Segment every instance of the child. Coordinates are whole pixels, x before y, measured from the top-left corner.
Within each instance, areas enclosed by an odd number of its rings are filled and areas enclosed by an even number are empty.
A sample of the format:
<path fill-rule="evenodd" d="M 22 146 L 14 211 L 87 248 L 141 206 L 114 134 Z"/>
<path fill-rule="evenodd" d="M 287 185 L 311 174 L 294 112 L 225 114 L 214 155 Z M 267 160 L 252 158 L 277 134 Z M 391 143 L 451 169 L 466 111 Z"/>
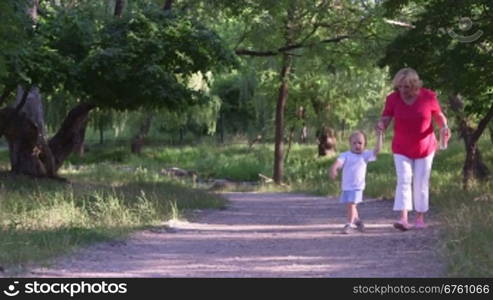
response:
<path fill-rule="evenodd" d="M 377 142 L 373 151 L 369 150 L 365 150 L 366 142 L 366 135 L 361 131 L 356 131 L 351 134 L 349 141 L 351 150 L 341 153 L 329 170 L 329 175 L 334 181 L 337 177 L 338 169 L 342 168 L 342 177 L 340 203 L 347 203 L 347 222 L 342 232 L 348 234 L 356 228 L 359 232 L 364 232 L 364 225 L 359 217 L 356 205 L 362 201 L 363 197 L 363 191 L 365 187 L 365 179 L 367 163 L 376 160 L 376 156 L 380 152 L 382 143 L 382 131 L 377 131 Z"/>

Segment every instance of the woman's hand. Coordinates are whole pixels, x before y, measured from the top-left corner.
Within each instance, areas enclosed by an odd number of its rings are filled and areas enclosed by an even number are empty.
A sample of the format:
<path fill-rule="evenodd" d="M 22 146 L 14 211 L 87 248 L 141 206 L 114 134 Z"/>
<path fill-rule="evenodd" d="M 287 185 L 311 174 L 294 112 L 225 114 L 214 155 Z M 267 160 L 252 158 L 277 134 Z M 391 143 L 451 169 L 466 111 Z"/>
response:
<path fill-rule="evenodd" d="M 443 136 L 446 142 L 447 144 L 448 142 L 451 137 L 451 132 L 450 128 L 446 125 L 444 126 L 440 129 L 441 136 Z"/>
<path fill-rule="evenodd" d="M 385 116 L 384 116 L 380 118 L 375 127 L 375 130 L 378 132 L 384 132 L 388 126 L 391 120 L 391 117 Z"/>

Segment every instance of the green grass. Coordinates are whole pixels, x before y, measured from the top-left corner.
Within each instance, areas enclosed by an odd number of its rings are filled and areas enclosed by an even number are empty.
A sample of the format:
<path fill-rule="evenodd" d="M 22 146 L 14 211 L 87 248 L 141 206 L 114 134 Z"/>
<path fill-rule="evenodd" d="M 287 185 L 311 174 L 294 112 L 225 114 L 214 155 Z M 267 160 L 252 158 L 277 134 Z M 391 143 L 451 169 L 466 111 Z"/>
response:
<path fill-rule="evenodd" d="M 6 267 L 18 267 L 30 261 L 39 261 L 80 246 L 102 240 L 122 238 L 132 231 L 159 224 L 165 220 L 182 217 L 190 209 L 224 207 L 225 200 L 215 195 L 195 188 L 198 183 L 191 179 L 178 179 L 161 175 L 161 169 L 176 167 L 197 172 L 199 180 L 205 181 L 215 178 L 224 178 L 237 181 L 259 181 L 259 173 L 272 177 L 273 144 L 260 144 L 249 150 L 245 143 L 226 146 L 206 144 L 194 146 L 170 147 L 155 145 L 146 148 L 141 155 L 132 155 L 127 144 L 116 143 L 109 146 L 92 146 L 83 158 L 70 157 L 59 174 L 69 179 L 70 183 L 2 175 L 0 189 L 0 265 Z M 451 144 L 447 150 L 439 153 L 435 157 L 430 186 L 431 208 L 444 225 L 438 250 L 447 261 L 449 276 L 462 277 L 491 277 L 493 273 L 493 213 L 491 209 L 493 202 L 493 187 L 491 183 L 475 183 L 468 192 L 462 190 L 462 165 L 464 161 L 464 146 L 457 141 Z M 288 191 L 309 193 L 321 195 L 335 195 L 339 193 L 340 182 L 328 179 L 327 170 L 337 157 L 318 157 L 316 145 L 293 145 L 284 167 L 284 186 L 269 184 L 259 184 L 257 191 Z M 376 162 L 369 164 L 365 197 L 392 199 L 395 187 L 395 171 L 388 138 Z M 493 152 L 490 139 L 482 139 L 480 146 L 484 159 L 492 171 Z M 4 150 L 0 154 L 0 170 L 8 170 L 8 154 Z M 348 149 L 344 139 L 338 146 L 338 153 Z M 374 144 L 370 137 L 370 148 Z"/>
<path fill-rule="evenodd" d="M 1 173 L 0 200 L 0 266 L 12 273 L 21 271 L 24 264 L 35 261 L 40 262 L 78 247 L 99 241 L 123 238 L 133 231 L 151 226 L 156 226 L 169 219 L 184 217 L 189 210 L 203 208 L 223 208 L 226 202 L 220 196 L 189 188 L 178 182 L 174 182 L 140 167 L 131 172 L 122 172 L 118 166 L 107 163 L 99 163 L 76 168 L 71 165 L 61 171 L 61 175 L 69 179 L 71 183 L 64 183 L 47 179 L 41 180 Z"/>

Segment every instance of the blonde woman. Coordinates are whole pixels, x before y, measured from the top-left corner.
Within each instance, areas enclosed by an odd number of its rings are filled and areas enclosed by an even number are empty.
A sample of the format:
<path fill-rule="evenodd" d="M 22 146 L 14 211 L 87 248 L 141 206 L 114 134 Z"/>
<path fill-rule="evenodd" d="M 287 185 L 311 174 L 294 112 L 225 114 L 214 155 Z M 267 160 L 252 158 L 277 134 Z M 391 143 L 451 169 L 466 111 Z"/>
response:
<path fill-rule="evenodd" d="M 405 231 L 411 228 L 408 218 L 408 212 L 413 210 L 413 204 L 416 211 L 415 228 L 420 229 L 425 228 L 424 215 L 429 209 L 429 182 L 434 154 L 437 148 L 437 140 L 435 136 L 433 121 L 437 124 L 446 141 L 450 138 L 451 132 L 447 125 L 447 120 L 442 111 L 435 93 L 431 90 L 422 87 L 422 83 L 416 71 L 410 68 L 404 68 L 397 72 L 393 80 L 394 91 L 387 96 L 385 106 L 380 119 L 377 124 L 377 130 L 385 131 L 393 119 L 394 121 L 394 133 L 392 143 L 392 149 L 397 177 L 397 183 L 393 207 L 394 211 L 400 211 L 400 220 L 394 224 L 394 228 Z"/>

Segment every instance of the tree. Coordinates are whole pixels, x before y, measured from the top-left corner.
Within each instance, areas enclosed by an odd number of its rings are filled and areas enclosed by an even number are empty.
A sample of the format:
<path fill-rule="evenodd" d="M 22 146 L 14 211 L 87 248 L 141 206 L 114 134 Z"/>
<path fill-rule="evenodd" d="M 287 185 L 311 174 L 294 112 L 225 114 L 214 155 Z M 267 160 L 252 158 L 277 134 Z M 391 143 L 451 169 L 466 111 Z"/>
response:
<path fill-rule="evenodd" d="M 402 0 L 398 1 L 387 1 L 386 6 L 389 16 L 398 16 L 403 9 L 414 7 L 416 12 L 412 14 L 413 28 L 404 30 L 387 48 L 385 56 L 380 65 L 388 65 L 393 73 L 406 65 L 417 69 L 424 81 L 448 96 L 450 107 L 456 116 L 459 135 L 463 138 L 466 152 L 466 156 L 463 170 L 463 188 L 467 189 L 473 176 L 481 178 L 488 174 L 486 167 L 482 162 L 480 153 L 477 143 L 480 137 L 493 117 L 493 102 L 492 95 L 493 77 L 491 71 L 493 64 L 492 47 L 493 43 L 491 21 L 493 6 L 492 1 L 482 0 L 448 1 L 443 0 Z"/>
<path fill-rule="evenodd" d="M 282 1 L 244 1 L 231 3 L 224 1 L 215 1 L 214 4 L 222 7 L 240 20 L 244 25 L 236 35 L 236 54 L 240 56 L 248 56 L 256 58 L 275 58 L 278 65 L 278 88 L 275 121 L 275 143 L 273 177 L 276 183 L 281 183 L 284 170 L 284 140 L 285 112 L 290 84 L 299 62 L 304 56 L 313 58 L 335 52 L 339 46 L 366 31 L 371 16 L 375 7 L 375 1 L 316 1 L 284 0 Z"/>
<path fill-rule="evenodd" d="M 133 3 L 119 19 L 107 14 L 104 2 L 78 1 L 71 8 L 55 6 L 45 0 L 42 4 L 43 13 L 39 18 L 36 26 L 26 28 L 30 35 L 28 50 L 20 58 L 7 61 L 9 75 L 4 81 L 4 90 L 19 83 L 35 83 L 47 95 L 54 95 L 61 90 L 76 100 L 77 104 L 68 114 L 57 133 L 48 142 L 49 147 L 43 148 L 36 139 L 42 129 L 19 112 L 29 96 L 25 92 L 15 109 L 8 107 L 0 110 L 0 133 L 6 136 L 10 146 L 12 171 L 39 176 L 53 176 L 78 143 L 86 126 L 88 113 L 96 107 L 130 110 L 146 107 L 151 109 L 165 107 L 179 112 L 189 106 L 209 101 L 205 95 L 188 87 L 187 82 L 193 74 L 231 65 L 233 57 L 223 45 L 218 36 L 191 18 L 183 15 L 170 15 L 155 5 L 145 2 Z M 47 169 L 49 159 L 54 161 L 51 171 Z"/>

